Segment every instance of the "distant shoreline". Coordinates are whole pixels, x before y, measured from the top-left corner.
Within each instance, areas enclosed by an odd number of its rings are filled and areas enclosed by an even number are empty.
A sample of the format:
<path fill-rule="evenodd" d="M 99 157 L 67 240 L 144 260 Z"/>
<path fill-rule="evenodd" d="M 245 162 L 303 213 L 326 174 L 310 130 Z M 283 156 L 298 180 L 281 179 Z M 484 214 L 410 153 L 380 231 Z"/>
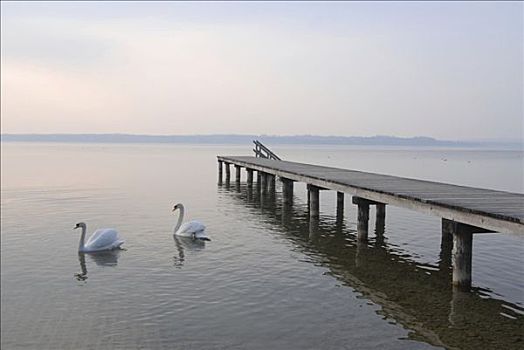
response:
<path fill-rule="evenodd" d="M 439 147 L 476 148 L 486 148 L 524 150 L 524 143 L 516 141 L 458 141 L 440 140 L 424 136 L 404 138 L 405 137 L 385 136 L 359 137 L 355 136 L 327 136 L 305 135 L 286 136 L 264 135 L 229 135 L 225 134 L 207 135 L 145 135 L 123 134 L 2 134 L 0 138 L 1 142 L 48 142 L 71 143 L 126 143 L 201 144 L 249 144 L 256 139 L 269 145 L 339 145 L 384 146 Z"/>

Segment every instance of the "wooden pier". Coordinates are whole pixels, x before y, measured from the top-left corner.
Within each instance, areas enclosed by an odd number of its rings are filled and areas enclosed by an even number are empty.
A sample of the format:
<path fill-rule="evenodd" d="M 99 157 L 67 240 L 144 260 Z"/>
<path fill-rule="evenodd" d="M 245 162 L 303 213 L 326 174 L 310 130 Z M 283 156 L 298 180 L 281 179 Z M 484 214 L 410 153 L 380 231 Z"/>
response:
<path fill-rule="evenodd" d="M 357 239 L 366 243 L 368 235 L 369 206 L 376 205 L 377 225 L 385 221 L 386 205 L 393 205 L 440 217 L 442 218 L 442 242 L 452 246 L 453 284 L 462 289 L 469 289 L 471 285 L 472 239 L 474 233 L 491 232 L 509 232 L 524 235 L 524 194 L 513 193 L 434 182 L 344 169 L 299 163 L 261 157 L 237 156 L 218 156 L 219 168 L 219 183 L 223 183 L 222 166 L 226 167 L 226 183 L 230 182 L 230 164 L 236 167 L 236 182 L 241 183 L 241 168 L 246 168 L 248 186 L 253 186 L 253 171 L 257 171 L 257 187 L 263 192 L 274 191 L 276 176 L 282 181 L 283 204 L 290 205 L 293 200 L 293 182 L 307 183 L 308 193 L 309 215 L 313 220 L 319 217 L 320 190 L 337 190 L 337 213 L 343 209 L 345 193 L 353 196 L 352 201 L 358 208 L 357 223 Z"/>

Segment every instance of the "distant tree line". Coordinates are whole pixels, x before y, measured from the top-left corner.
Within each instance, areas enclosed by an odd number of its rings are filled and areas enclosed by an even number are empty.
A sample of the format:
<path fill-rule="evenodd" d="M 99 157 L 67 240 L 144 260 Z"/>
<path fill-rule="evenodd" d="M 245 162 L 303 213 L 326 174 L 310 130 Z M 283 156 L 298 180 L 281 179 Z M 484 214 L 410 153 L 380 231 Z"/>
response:
<path fill-rule="evenodd" d="M 268 144 L 298 144 L 321 145 L 374 145 L 397 146 L 430 146 L 453 147 L 508 147 L 522 149 L 522 142 L 479 142 L 439 140 L 434 138 L 421 136 L 415 137 L 375 136 L 370 137 L 348 136 L 329 136 L 307 135 L 280 136 L 272 135 L 243 135 L 227 134 L 205 135 L 146 135 L 124 134 L 1 134 L 1 141 L 6 142 L 57 142 L 92 143 L 182 143 L 205 144 L 243 144 L 250 143 L 256 139 Z"/>

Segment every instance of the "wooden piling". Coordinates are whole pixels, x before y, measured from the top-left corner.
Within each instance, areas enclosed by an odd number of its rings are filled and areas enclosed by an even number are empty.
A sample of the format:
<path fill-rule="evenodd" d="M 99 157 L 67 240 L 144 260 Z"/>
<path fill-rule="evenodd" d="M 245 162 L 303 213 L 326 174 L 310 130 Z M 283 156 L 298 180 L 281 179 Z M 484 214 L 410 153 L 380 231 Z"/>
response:
<path fill-rule="evenodd" d="M 344 193 L 338 191 L 337 194 L 337 214 L 339 211 L 342 212 L 344 211 Z"/>
<path fill-rule="evenodd" d="M 357 240 L 365 243 L 368 239 L 368 233 L 369 211 L 370 201 L 359 197 L 354 196 L 351 201 L 358 206 L 357 225 Z"/>
<path fill-rule="evenodd" d="M 446 235 L 444 239 L 448 240 L 449 238 L 448 234 L 451 233 L 453 237 L 452 264 L 453 268 L 452 279 L 452 284 L 456 287 L 462 290 L 468 290 L 471 288 L 472 254 L 472 241 L 474 233 L 488 232 L 488 230 L 478 227 L 449 220 L 443 221 L 443 235 Z"/>
<path fill-rule="evenodd" d="M 285 178 L 281 178 L 282 184 L 283 200 L 284 204 L 291 204 L 293 201 L 293 189 L 294 185 L 292 180 Z"/>
<path fill-rule="evenodd" d="M 226 177 L 226 183 L 229 184 L 230 182 L 230 163 L 225 162 L 227 163 L 225 163 Z"/>
<path fill-rule="evenodd" d="M 262 172 L 261 175 L 261 191 L 264 193 L 268 192 L 267 191 L 267 187 L 268 177 L 266 173 Z"/>
<path fill-rule="evenodd" d="M 439 259 L 439 267 L 442 272 L 450 271 L 448 270 L 452 265 L 453 235 L 453 220 L 443 219 L 441 221 L 441 239 Z"/>
<path fill-rule="evenodd" d="M 268 183 L 269 191 L 270 193 L 274 193 L 276 189 L 276 176 L 271 174 L 268 174 Z"/>
<path fill-rule="evenodd" d="M 357 235 L 357 239 L 362 242 L 367 241 L 368 237 L 368 232 L 369 210 L 369 205 L 367 204 L 362 204 L 358 205 L 358 214 Z"/>
<path fill-rule="evenodd" d="M 383 203 L 377 203 L 375 204 L 376 210 L 376 222 L 384 223 L 385 222 L 386 210 L 386 205 Z"/>
<path fill-rule="evenodd" d="M 236 173 L 236 183 L 240 183 L 241 181 L 241 166 L 237 165 L 235 165 Z"/>
<path fill-rule="evenodd" d="M 452 257 L 453 265 L 453 276 L 452 280 L 453 284 L 461 289 L 465 289 L 469 290 L 471 286 L 472 256 L 472 233 L 466 230 L 459 230 L 454 233 L 454 244 Z"/>
<path fill-rule="evenodd" d="M 253 169 L 246 168 L 247 176 L 247 183 L 248 187 L 252 187 L 253 185 Z"/>
<path fill-rule="evenodd" d="M 223 162 L 219 160 L 218 163 L 218 183 L 221 184 L 222 184 L 223 180 Z"/>
<path fill-rule="evenodd" d="M 308 191 L 310 200 L 309 209 L 310 217 L 313 218 L 318 218 L 319 216 L 319 192 L 320 192 L 318 187 L 313 185 L 308 185 Z"/>
<path fill-rule="evenodd" d="M 258 192 L 260 192 L 261 188 L 261 177 L 262 179 L 261 171 L 257 171 L 257 178 L 256 187 Z"/>

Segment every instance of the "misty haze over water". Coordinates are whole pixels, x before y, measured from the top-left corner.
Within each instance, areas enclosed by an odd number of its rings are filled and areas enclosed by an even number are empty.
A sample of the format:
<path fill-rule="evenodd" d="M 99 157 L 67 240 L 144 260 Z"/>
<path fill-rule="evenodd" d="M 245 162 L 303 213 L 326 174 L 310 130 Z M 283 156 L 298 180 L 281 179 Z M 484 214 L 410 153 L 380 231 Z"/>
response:
<path fill-rule="evenodd" d="M 109 143 L 178 143 L 211 144 L 249 144 L 256 139 L 271 144 L 332 145 L 354 145 L 377 146 L 410 146 L 433 147 L 462 147 L 509 149 L 523 149 L 524 140 L 480 140 L 474 141 L 469 140 L 460 141 L 440 140 L 423 136 L 413 137 L 377 136 L 367 137 L 343 136 L 294 135 L 290 136 L 266 135 L 245 135 L 227 134 L 205 135 L 146 135 L 124 134 L 1 134 L 2 141 L 21 142 L 80 142 Z"/>

